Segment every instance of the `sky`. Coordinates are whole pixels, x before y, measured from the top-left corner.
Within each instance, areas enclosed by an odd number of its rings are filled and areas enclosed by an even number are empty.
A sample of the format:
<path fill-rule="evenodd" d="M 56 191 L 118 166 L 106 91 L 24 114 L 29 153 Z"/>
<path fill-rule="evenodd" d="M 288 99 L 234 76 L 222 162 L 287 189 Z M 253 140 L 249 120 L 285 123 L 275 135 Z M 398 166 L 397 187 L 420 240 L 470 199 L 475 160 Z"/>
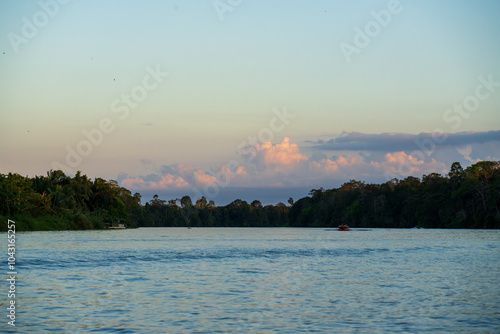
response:
<path fill-rule="evenodd" d="M 500 2 L 493 0 L 464 1 L 456 0 L 347 1 L 313 0 L 266 1 L 260 0 L 135 1 L 61 0 L 20 1 L 2 0 L 0 4 L 0 173 L 13 172 L 29 176 L 44 175 L 51 169 L 61 169 L 70 176 L 79 170 L 93 178 L 113 179 L 133 192 L 141 192 L 144 203 L 157 193 L 165 201 L 187 195 L 194 200 L 203 196 L 221 206 L 237 199 L 273 204 L 307 196 L 310 189 L 337 187 L 352 179 L 373 183 L 433 173 L 446 174 L 455 160 L 466 167 L 480 160 L 500 160 Z"/>

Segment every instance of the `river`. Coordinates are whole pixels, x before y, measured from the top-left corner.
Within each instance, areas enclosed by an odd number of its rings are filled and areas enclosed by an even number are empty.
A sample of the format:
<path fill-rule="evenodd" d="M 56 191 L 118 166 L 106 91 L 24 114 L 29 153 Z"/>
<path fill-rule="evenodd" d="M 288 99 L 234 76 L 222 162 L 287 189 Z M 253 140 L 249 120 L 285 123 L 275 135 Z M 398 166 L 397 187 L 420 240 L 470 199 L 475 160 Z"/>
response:
<path fill-rule="evenodd" d="M 358 333 L 500 333 L 500 231 L 482 230 L 373 229 L 342 232 L 328 229 L 250 228 L 142 228 L 123 230 L 36 232 L 21 232 L 16 235 L 17 286 L 16 297 L 16 332 L 29 333 Z M 1 330 L 10 331 L 5 314 Z M 5 290 L 2 307 L 6 315 L 7 296 Z M 7 236 L 2 234 L 6 245 Z"/>

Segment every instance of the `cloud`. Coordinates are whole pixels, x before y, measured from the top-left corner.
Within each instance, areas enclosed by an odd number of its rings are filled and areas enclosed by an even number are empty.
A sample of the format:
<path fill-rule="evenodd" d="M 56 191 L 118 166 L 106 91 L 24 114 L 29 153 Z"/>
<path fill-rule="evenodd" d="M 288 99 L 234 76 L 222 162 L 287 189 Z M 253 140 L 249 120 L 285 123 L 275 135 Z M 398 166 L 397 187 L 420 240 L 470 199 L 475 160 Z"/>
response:
<path fill-rule="evenodd" d="M 448 133 L 423 133 L 417 134 L 393 133 L 370 134 L 355 132 L 345 133 L 339 137 L 333 138 L 327 141 L 319 140 L 313 143 L 314 148 L 323 150 L 344 151 L 376 151 L 391 152 L 419 150 L 428 150 L 433 144 L 435 148 L 455 146 L 463 146 L 473 144 L 480 144 L 495 141 L 500 141 L 500 131 L 489 131 L 487 132 L 470 132 Z"/>
<path fill-rule="evenodd" d="M 121 184 L 125 187 L 133 190 L 150 189 L 160 189 L 183 188 L 189 185 L 182 177 L 171 175 L 173 174 L 166 174 L 168 175 L 158 176 L 158 180 L 154 181 L 150 179 L 148 182 L 147 177 L 142 178 L 140 177 L 130 178 L 126 178 L 121 181 Z"/>
<path fill-rule="evenodd" d="M 247 173 L 244 166 L 238 166 L 235 171 L 231 171 L 229 167 L 227 165 L 223 165 L 221 169 L 222 172 L 228 175 L 232 178 L 238 175 L 247 175 Z"/>
<path fill-rule="evenodd" d="M 423 162 L 424 161 L 419 161 L 418 158 L 412 156 L 407 154 L 403 151 L 400 152 L 388 153 L 384 156 L 386 156 L 386 161 L 392 163 L 392 162 L 401 163 L 422 164 Z"/>
<path fill-rule="evenodd" d="M 472 146 L 470 145 L 467 145 L 459 147 L 456 148 L 457 152 L 461 154 L 466 160 L 473 162 L 473 160 L 471 157 L 472 150 Z"/>
<path fill-rule="evenodd" d="M 403 151 L 399 151 L 401 152 L 388 153 L 385 155 L 386 161 L 380 164 L 383 170 L 390 172 L 392 174 L 408 176 L 406 175 L 412 175 L 421 171 L 421 166 L 424 167 L 425 163 L 423 160 L 419 160 L 417 157 L 407 154 Z M 427 167 L 426 169 L 431 171 L 443 171 L 444 165 L 442 164 L 435 165 L 435 160 L 434 163 Z M 378 165 L 375 162 L 374 165 Z M 436 170 L 437 167 L 440 170 Z"/>
<path fill-rule="evenodd" d="M 257 166 L 258 170 L 262 171 L 269 168 L 284 171 L 302 161 L 307 161 L 308 159 L 305 155 L 301 154 L 298 145 L 290 142 L 289 137 L 284 137 L 281 143 L 273 145 L 271 142 L 266 142 L 247 147 L 242 154 L 247 160 Z"/>
<path fill-rule="evenodd" d="M 338 170 L 338 163 L 335 161 L 328 159 L 322 159 L 318 161 L 311 161 L 310 167 L 311 171 L 326 171 L 333 172 Z"/>
<path fill-rule="evenodd" d="M 319 161 L 310 161 L 310 172 L 314 174 L 316 178 L 325 181 L 332 179 L 342 181 L 346 181 L 350 179 L 356 179 L 371 182 L 384 182 L 392 178 L 403 178 L 410 175 L 414 175 L 418 176 L 435 172 L 442 173 L 447 172 L 446 165 L 433 159 L 427 162 L 417 157 L 400 150 L 400 152 L 388 152 L 381 159 L 375 160 L 364 157 L 358 154 L 347 154 L 328 159 L 323 159 Z"/>
<path fill-rule="evenodd" d="M 403 142 L 409 138 L 430 138 L 419 135 L 393 134 L 368 134 L 350 133 L 339 138 L 343 143 L 341 152 L 331 152 L 330 147 L 325 150 L 314 148 L 308 157 L 302 150 L 311 151 L 310 146 L 301 147 L 286 137 L 279 143 L 266 142 L 246 147 L 242 150 L 239 162 L 235 160 L 208 170 L 198 166 L 179 164 L 165 165 L 154 168 L 153 173 L 141 176 L 132 176 L 120 175 L 121 184 L 132 190 L 151 191 L 163 196 L 178 197 L 186 194 L 196 198 L 203 196 L 214 200 L 219 196 L 225 198 L 240 191 L 248 194 L 250 189 L 263 189 L 267 192 L 271 189 L 304 189 L 337 187 L 353 178 L 371 183 L 382 183 L 394 178 L 402 179 L 410 175 L 420 177 L 425 174 L 436 173 L 446 174 L 453 161 L 460 161 L 464 167 L 472 162 L 500 155 L 499 145 L 494 140 L 496 131 L 482 133 L 464 133 L 448 136 L 451 143 L 461 143 L 467 140 L 477 143 L 452 147 L 441 146 L 434 154 L 428 155 L 413 148 L 409 150 L 402 149 L 396 150 L 400 146 L 410 146 Z M 383 143 L 388 150 L 382 150 L 378 145 L 376 150 L 353 150 L 354 137 L 358 138 L 356 145 L 361 147 L 362 142 L 368 143 L 372 140 L 377 143 Z M 156 166 L 153 162 L 145 161 L 147 166 Z M 340 145 L 336 139 L 335 145 Z"/>
<path fill-rule="evenodd" d="M 122 177 L 121 184 L 126 187 L 132 190 L 142 190 L 146 189 L 165 190 L 170 190 L 189 187 L 192 184 L 196 184 L 209 182 L 212 179 L 200 169 L 192 166 L 181 164 L 174 164 L 176 165 L 162 166 L 153 173 L 141 176 L 129 177 Z M 152 162 L 147 165 L 154 166 Z"/>
<path fill-rule="evenodd" d="M 359 164 L 363 162 L 361 158 L 357 156 L 349 155 L 345 156 L 341 156 L 337 158 L 337 163 L 342 166 L 349 166 Z"/>
<path fill-rule="evenodd" d="M 298 162 L 304 160 L 308 160 L 308 158 L 304 155 L 299 152 L 299 148 L 297 144 L 290 144 L 290 141 L 288 137 L 285 137 L 281 144 L 274 145 L 270 142 L 263 143 L 259 150 L 265 154 L 263 154 L 266 165 L 290 165 Z"/>
<path fill-rule="evenodd" d="M 197 183 L 202 184 L 213 183 L 217 181 L 217 179 L 213 176 L 209 175 L 202 170 L 200 169 L 199 169 L 194 172 L 195 181 L 196 179 Z"/>
<path fill-rule="evenodd" d="M 152 160 L 148 159 L 141 159 L 140 161 L 142 165 L 148 167 L 152 165 L 153 165 L 153 164 Z"/>
<path fill-rule="evenodd" d="M 446 165 L 434 159 L 429 159 L 403 151 L 387 152 L 378 155 L 364 154 L 360 152 L 350 152 L 336 156 L 324 157 L 320 154 L 314 154 L 309 158 L 300 152 L 298 145 L 291 143 L 289 138 L 285 138 L 280 144 L 273 144 L 269 142 L 253 147 L 253 155 L 245 155 L 251 158 L 249 162 L 256 167 L 251 177 L 253 185 L 271 185 L 285 187 L 299 187 L 311 184 L 331 183 L 333 181 L 344 182 L 350 179 L 360 179 L 370 181 L 384 182 L 394 177 L 401 178 L 411 175 L 420 175 L 436 172 L 441 173 L 446 172 Z"/>
<path fill-rule="evenodd" d="M 171 191 L 188 188 L 199 187 L 203 188 L 206 185 L 216 183 L 223 179 L 225 183 L 229 179 L 245 176 L 247 173 L 244 166 L 237 166 L 232 170 L 226 165 L 222 166 L 218 171 L 208 171 L 196 166 L 181 164 L 173 164 L 171 165 L 163 165 L 154 173 L 141 176 L 136 176 L 132 177 L 125 174 L 120 174 L 120 183 L 124 186 L 132 190 L 154 189 L 159 190 Z"/>

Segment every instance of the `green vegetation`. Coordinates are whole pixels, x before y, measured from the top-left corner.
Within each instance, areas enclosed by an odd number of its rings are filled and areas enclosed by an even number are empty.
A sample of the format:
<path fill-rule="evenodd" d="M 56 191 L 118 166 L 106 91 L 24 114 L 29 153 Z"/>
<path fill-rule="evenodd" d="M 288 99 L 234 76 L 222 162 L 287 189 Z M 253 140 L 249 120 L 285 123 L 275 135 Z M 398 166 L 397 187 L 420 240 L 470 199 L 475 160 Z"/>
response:
<path fill-rule="evenodd" d="M 430 228 L 500 228 L 500 162 L 482 161 L 464 169 L 457 163 L 453 163 L 447 177 L 434 173 L 419 178 L 410 176 L 402 180 L 394 179 L 382 184 L 366 184 L 360 181 L 352 180 L 335 189 L 312 189 L 309 196 L 295 202 L 291 197 L 288 201 L 289 206 L 282 203 L 264 206 L 257 199 L 251 203 L 238 199 L 227 205 L 216 207 L 213 201 L 208 201 L 204 196 L 193 203 L 189 196 L 167 201 L 159 199 L 157 195 L 144 205 L 140 205 L 141 195 L 119 186 L 115 180 L 108 181 L 98 178 L 91 180 L 79 172 L 73 177 L 66 176 L 62 171 L 48 171 L 47 176 L 23 177 L 17 174 L 0 175 L 0 230 L 6 230 L 7 219 L 16 220 L 18 230 L 102 229 L 115 218 L 126 219 L 129 227 L 277 227 L 285 226 L 296 227 L 335 227 L 341 224 L 347 224 L 353 227 L 374 227 L 407 228 L 416 226 Z"/>
<path fill-rule="evenodd" d="M 274 206 L 272 205 L 263 206 L 260 201 L 255 200 L 250 205 L 245 201 L 238 199 L 226 206 L 216 207 L 213 201 L 207 202 L 205 197 L 198 199 L 194 205 L 189 196 L 185 196 L 180 199 L 167 201 L 160 200 L 156 194 L 152 200 L 146 204 L 140 212 L 139 226 L 151 227 L 168 226 L 207 227 L 278 227 L 288 225 L 288 213 L 289 209 L 285 204 L 281 203 Z M 176 205 L 179 201 L 180 205 Z"/>
<path fill-rule="evenodd" d="M 351 180 L 337 189 L 325 190 L 312 190 L 310 196 L 297 201 L 290 210 L 289 217 L 292 226 L 309 227 L 330 227 L 346 224 L 355 227 L 409 228 L 417 226 L 427 228 L 481 228 L 496 229 L 500 228 L 500 162 L 481 161 L 463 170 L 459 163 L 453 163 L 447 177 L 435 173 L 424 175 L 422 179 L 410 176 L 402 180 L 394 179 L 380 185 Z"/>
<path fill-rule="evenodd" d="M 104 228 L 106 223 L 111 223 L 114 218 L 125 218 L 131 227 L 137 226 L 137 221 L 128 213 L 140 207 L 140 194 L 132 196 L 129 190 L 119 186 L 116 181 L 108 181 L 98 178 L 92 180 L 78 171 L 74 177 L 66 176 L 61 170 L 51 171 L 46 176 L 24 177 L 18 174 L 0 175 L 0 230 L 7 230 L 7 218 L 16 221 L 16 230 L 56 230 L 97 229 Z"/>

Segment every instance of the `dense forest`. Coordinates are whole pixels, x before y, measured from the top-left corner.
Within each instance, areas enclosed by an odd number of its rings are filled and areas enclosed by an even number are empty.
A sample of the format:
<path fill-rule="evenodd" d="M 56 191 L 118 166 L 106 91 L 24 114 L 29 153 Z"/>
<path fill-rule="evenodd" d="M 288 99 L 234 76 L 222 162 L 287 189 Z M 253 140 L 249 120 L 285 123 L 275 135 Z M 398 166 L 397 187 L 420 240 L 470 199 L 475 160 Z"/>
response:
<path fill-rule="evenodd" d="M 312 189 L 308 196 L 296 201 L 290 198 L 287 205 L 281 203 L 263 206 L 257 199 L 250 203 L 239 199 L 225 206 L 217 206 L 203 197 L 193 203 L 189 195 L 178 199 L 162 200 L 156 194 L 152 200 L 142 205 L 140 193 L 132 194 L 129 190 L 118 185 L 116 181 L 97 178 L 93 180 L 78 172 L 72 177 L 59 170 L 47 172 L 47 176 L 24 177 L 18 174 L 0 174 L 0 230 L 6 230 L 7 219 L 16 220 L 18 230 L 101 229 L 117 218 L 125 219 L 129 227 L 284 227 L 335 227 L 342 224 L 358 227 L 410 228 L 415 226 L 427 228 L 500 228 L 500 162 L 481 161 L 465 169 L 457 162 L 453 163 L 447 176 L 434 173 L 419 178 L 410 176 L 400 180 L 394 179 L 382 184 L 367 184 L 361 181 L 352 180 L 335 189 Z"/>
<path fill-rule="evenodd" d="M 453 163 L 447 177 L 433 172 L 420 178 L 409 176 L 402 180 L 394 179 L 380 185 L 352 180 L 343 184 L 340 188 L 328 190 L 312 190 L 309 197 L 302 198 L 293 205 L 289 212 L 289 218 L 292 226 L 309 227 L 335 226 L 339 224 L 346 224 L 355 227 L 409 228 L 413 227 L 434 228 L 479 228 L 496 229 L 500 228 L 500 162 L 481 161 L 464 170 L 458 162 Z"/>

